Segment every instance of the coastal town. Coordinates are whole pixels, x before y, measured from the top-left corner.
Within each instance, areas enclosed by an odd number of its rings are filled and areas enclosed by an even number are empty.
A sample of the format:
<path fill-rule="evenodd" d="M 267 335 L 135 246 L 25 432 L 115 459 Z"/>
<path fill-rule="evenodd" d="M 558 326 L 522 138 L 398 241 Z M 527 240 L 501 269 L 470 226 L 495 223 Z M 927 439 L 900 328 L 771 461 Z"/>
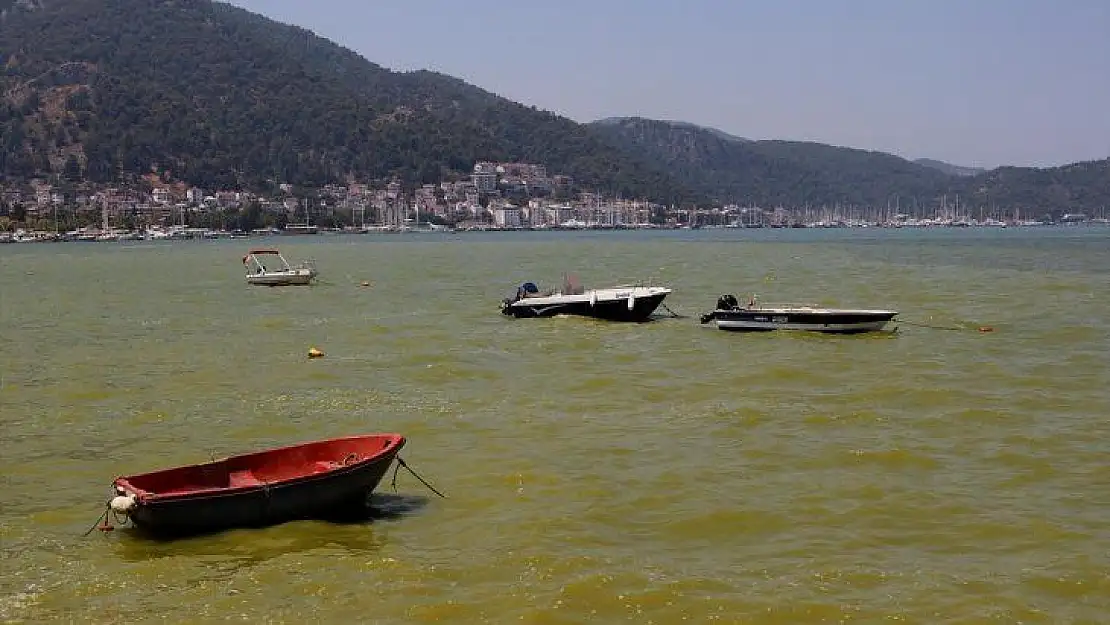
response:
<path fill-rule="evenodd" d="M 1105 208 L 1095 215 L 1069 214 L 1057 219 L 1018 210 L 1004 214 L 961 205 L 959 198 L 944 198 L 930 210 L 908 209 L 897 200 L 883 207 L 832 206 L 772 207 L 733 204 L 700 208 L 670 206 L 578 190 L 569 175 L 550 175 L 543 164 L 508 162 L 478 162 L 468 177 L 406 189 L 397 179 L 376 185 L 355 182 L 309 190 L 279 183 L 276 193 L 202 189 L 150 174 L 125 185 L 94 187 L 86 183 L 67 183 L 37 179 L 21 184 L 0 185 L 0 242 L 99 241 L 210 238 L 300 234 L 429 231 L 491 231 L 577 229 L 811 228 L 884 227 L 1004 227 L 1055 224 L 1108 224 Z"/>

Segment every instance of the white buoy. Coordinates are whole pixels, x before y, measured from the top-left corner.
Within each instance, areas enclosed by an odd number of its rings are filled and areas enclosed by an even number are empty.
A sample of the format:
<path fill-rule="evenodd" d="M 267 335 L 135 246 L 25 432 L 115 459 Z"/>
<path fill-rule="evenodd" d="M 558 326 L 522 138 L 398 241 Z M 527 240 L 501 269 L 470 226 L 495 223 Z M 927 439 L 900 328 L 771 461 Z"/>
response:
<path fill-rule="evenodd" d="M 131 495 L 114 497 L 109 504 L 109 505 L 113 512 L 125 514 L 131 511 L 135 506 L 137 502 L 135 495 Z"/>

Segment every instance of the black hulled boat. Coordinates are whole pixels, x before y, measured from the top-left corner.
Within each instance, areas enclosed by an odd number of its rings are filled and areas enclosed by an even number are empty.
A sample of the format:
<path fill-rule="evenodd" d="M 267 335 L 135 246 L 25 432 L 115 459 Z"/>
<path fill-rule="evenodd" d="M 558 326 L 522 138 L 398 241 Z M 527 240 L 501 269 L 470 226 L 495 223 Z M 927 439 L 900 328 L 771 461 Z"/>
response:
<path fill-rule="evenodd" d="M 718 329 L 730 331 L 759 331 L 794 330 L 844 334 L 870 332 L 883 330 L 899 313 L 886 310 L 829 308 L 801 304 L 759 304 L 753 296 L 745 305 L 741 305 L 734 295 L 726 294 L 719 298 L 715 310 L 701 316 L 701 324 L 715 323 Z"/>

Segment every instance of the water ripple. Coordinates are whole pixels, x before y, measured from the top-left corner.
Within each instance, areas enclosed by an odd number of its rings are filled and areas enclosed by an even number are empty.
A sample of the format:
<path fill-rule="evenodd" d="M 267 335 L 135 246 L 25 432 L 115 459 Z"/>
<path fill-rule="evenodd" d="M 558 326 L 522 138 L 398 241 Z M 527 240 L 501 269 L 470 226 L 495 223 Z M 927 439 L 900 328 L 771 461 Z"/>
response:
<path fill-rule="evenodd" d="M 1110 481 L 1105 472 L 1110 410 L 1110 292 L 1108 231 L 810 232 L 593 233 L 292 239 L 281 244 L 288 257 L 316 257 L 328 284 L 306 289 L 250 289 L 241 283 L 238 242 L 144 245 L 4 246 L 0 270 L 0 469 L 6 494 L 0 514 L 0 621 L 23 622 L 361 622 L 371 613 L 377 622 L 880 622 L 1101 622 L 1110 610 Z M 396 495 L 383 486 L 374 516 L 345 523 L 304 522 L 175 542 L 149 541 L 124 530 L 81 537 L 97 517 L 111 477 L 297 441 L 385 429 L 409 436 L 405 459 L 450 497 L 440 501 L 402 471 Z M 498 315 L 497 302 L 522 281 L 557 282 L 565 269 L 596 285 L 646 276 L 675 288 L 668 306 L 692 317 L 621 326 L 581 319 L 515 320 Z M 908 321 L 895 333 L 856 337 L 725 334 L 695 321 L 721 292 L 757 293 L 764 299 L 893 307 Z M 312 345 L 328 353 L 317 361 L 305 357 Z"/>

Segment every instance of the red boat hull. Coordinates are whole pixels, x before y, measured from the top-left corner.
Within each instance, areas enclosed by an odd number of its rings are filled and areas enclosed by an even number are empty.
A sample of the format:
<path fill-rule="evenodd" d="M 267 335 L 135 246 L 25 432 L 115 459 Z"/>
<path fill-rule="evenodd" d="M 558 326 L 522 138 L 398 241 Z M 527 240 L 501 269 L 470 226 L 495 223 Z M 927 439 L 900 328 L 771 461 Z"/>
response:
<path fill-rule="evenodd" d="M 321 518 L 338 511 L 361 505 L 380 482 L 406 441 L 400 434 L 376 434 L 318 441 L 233 457 L 207 463 L 118 478 L 114 482 L 116 494 L 136 500 L 127 515 L 137 527 L 158 534 L 189 534 L 210 532 L 237 527 L 258 527 L 298 519 Z"/>

